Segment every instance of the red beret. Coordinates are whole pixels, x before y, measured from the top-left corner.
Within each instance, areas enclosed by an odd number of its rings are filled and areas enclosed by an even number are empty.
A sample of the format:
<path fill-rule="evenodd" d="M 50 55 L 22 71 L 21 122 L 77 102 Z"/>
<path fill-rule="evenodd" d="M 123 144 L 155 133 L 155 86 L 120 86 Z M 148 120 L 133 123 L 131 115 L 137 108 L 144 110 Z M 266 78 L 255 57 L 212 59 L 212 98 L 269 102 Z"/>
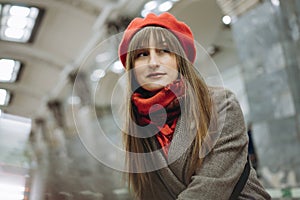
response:
<path fill-rule="evenodd" d="M 127 52 L 130 41 L 136 32 L 142 28 L 148 26 L 156 26 L 163 27 L 171 31 L 177 37 L 181 44 L 183 48 L 188 59 L 193 63 L 195 59 L 196 55 L 196 49 L 194 43 L 194 38 L 191 30 L 188 25 L 183 22 L 177 20 L 174 16 L 167 12 L 157 15 L 152 13 L 148 14 L 145 18 L 137 18 L 133 19 L 126 29 L 124 33 L 123 37 L 119 46 L 119 57 L 124 67 L 126 66 L 126 60 Z"/>

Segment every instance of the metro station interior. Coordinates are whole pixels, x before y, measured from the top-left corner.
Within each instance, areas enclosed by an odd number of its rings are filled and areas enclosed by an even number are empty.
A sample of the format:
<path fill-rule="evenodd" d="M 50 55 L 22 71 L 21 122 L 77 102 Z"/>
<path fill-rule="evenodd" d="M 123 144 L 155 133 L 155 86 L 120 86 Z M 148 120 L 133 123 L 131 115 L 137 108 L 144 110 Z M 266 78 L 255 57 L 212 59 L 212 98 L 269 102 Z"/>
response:
<path fill-rule="evenodd" d="M 117 150 L 122 146 L 117 107 L 122 101 L 125 70 L 118 57 L 118 48 L 123 32 L 131 20 L 136 17 L 144 17 L 151 12 L 158 13 L 169 12 L 188 25 L 193 32 L 197 47 L 197 61 L 208 84 L 227 88 L 234 92 L 239 102 L 244 115 L 246 124 L 251 124 L 252 136 L 258 162 L 256 171 L 261 182 L 273 199 L 300 199 L 300 20 L 300 0 L 294 0 L 112 0 L 0 0 L 0 186 L 0 200 L 128 200 L 132 198 L 124 181 Z"/>

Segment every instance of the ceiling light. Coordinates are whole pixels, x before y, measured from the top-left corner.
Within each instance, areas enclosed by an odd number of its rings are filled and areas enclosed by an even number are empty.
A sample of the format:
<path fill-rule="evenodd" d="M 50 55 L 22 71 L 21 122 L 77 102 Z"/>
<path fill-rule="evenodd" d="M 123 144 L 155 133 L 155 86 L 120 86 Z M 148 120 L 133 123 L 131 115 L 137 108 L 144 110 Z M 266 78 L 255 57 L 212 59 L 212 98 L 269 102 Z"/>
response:
<path fill-rule="evenodd" d="M 145 17 L 151 12 L 149 10 L 143 9 L 141 12 L 141 16 L 144 17 Z"/>
<path fill-rule="evenodd" d="M 223 15 L 222 21 L 225 25 L 229 25 L 231 22 L 231 17 L 227 15 L 225 15 L 224 17 Z"/>
<path fill-rule="evenodd" d="M 144 17 L 145 17 L 151 12 L 157 14 L 157 15 L 162 13 L 163 12 L 169 11 L 173 6 L 175 2 L 176 3 L 180 1 L 181 0 L 154 0 L 147 2 L 144 6 L 144 8 L 141 12 L 141 16 Z"/>
<path fill-rule="evenodd" d="M 67 100 L 68 103 L 72 105 L 78 105 L 82 102 L 81 101 L 80 97 L 76 96 L 70 96 Z"/>
<path fill-rule="evenodd" d="M 29 17 L 33 19 L 37 18 L 40 12 L 40 9 L 39 9 L 35 7 L 31 7 L 30 10 L 30 12 Z"/>
<path fill-rule="evenodd" d="M 6 28 L 5 32 L 4 33 L 5 37 L 13 39 L 20 40 L 25 34 L 25 30 L 23 29 L 10 28 Z"/>
<path fill-rule="evenodd" d="M 111 53 L 109 52 L 103 52 L 105 53 L 101 53 L 96 56 L 95 61 L 98 63 L 104 62 L 110 60 L 111 58 Z"/>
<path fill-rule="evenodd" d="M 115 62 L 114 62 L 111 68 L 111 72 L 112 71 L 115 73 L 120 73 L 124 72 L 124 68 L 121 62 L 122 61 L 117 61 Z"/>
<path fill-rule="evenodd" d="M 7 26 L 12 28 L 23 29 L 26 27 L 28 19 L 19 17 L 13 16 L 9 18 L 8 18 L 7 22 Z"/>
<path fill-rule="evenodd" d="M 167 1 L 163 3 L 158 7 L 159 12 L 160 11 L 161 12 L 165 12 L 171 9 L 173 5 L 174 4 L 170 1 Z"/>
<path fill-rule="evenodd" d="M 1 5 L 2 10 L 0 18 L 1 19 L 0 28 L 0 39 L 2 40 L 18 42 L 28 42 L 33 39 L 32 38 L 33 33 L 36 28 L 37 24 L 37 22 L 41 17 L 43 12 L 44 11 L 35 7 L 27 6 L 18 6 L 5 3 Z"/>
<path fill-rule="evenodd" d="M 10 98 L 10 93 L 5 89 L 0 89 L 0 104 L 1 106 L 5 106 L 8 105 Z"/>
<path fill-rule="evenodd" d="M 271 3 L 275 6 L 280 6 L 280 1 L 278 0 L 271 0 Z"/>
<path fill-rule="evenodd" d="M 22 6 L 11 6 L 9 10 L 10 15 L 23 17 L 27 17 L 30 13 L 30 8 Z"/>
<path fill-rule="evenodd" d="M 93 72 L 90 77 L 91 80 L 97 82 L 98 81 L 106 75 L 105 71 L 102 69 L 98 69 L 94 71 Z"/>
<path fill-rule="evenodd" d="M 158 4 L 157 1 L 151 1 L 147 2 L 144 6 L 144 9 L 146 10 L 150 10 L 148 11 L 155 9 L 156 8 Z"/>
<path fill-rule="evenodd" d="M 19 61 L 14 60 L 10 59 L 0 59 L 0 82 L 15 82 L 17 79 L 21 66 L 21 62 Z"/>

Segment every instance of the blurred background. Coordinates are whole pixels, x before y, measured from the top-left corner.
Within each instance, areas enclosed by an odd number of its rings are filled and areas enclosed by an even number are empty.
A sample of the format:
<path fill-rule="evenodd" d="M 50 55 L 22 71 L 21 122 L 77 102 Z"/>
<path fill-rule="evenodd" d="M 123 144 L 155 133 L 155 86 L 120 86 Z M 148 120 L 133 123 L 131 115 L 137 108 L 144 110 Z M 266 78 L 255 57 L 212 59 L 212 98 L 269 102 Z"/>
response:
<path fill-rule="evenodd" d="M 300 51 L 300 0 L 294 0 L 123 0 L 0 0 L 0 178 L 0 200 L 110 200 L 131 199 L 122 178 L 122 172 L 109 164 L 117 160 L 113 150 L 121 145 L 121 137 L 113 106 L 121 101 L 124 70 L 117 57 L 117 48 L 122 32 L 131 20 L 136 17 L 142 17 L 151 12 L 159 13 L 168 11 L 190 26 L 199 45 L 206 54 L 198 54 L 199 65 L 209 71 L 211 62 L 217 67 L 213 73 L 219 77 L 219 83 L 232 90 L 236 94 L 245 116 L 246 123 L 253 125 L 248 128 L 254 146 L 248 152 L 254 155 L 253 163 L 256 168 L 260 180 L 274 199 L 300 199 Z"/>

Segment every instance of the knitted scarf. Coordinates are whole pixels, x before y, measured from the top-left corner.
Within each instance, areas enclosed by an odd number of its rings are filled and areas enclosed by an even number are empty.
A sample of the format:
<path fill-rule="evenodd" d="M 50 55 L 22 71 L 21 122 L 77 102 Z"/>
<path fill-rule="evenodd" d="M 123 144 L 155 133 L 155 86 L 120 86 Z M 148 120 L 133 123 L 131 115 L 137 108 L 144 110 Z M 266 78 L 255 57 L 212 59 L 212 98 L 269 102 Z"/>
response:
<path fill-rule="evenodd" d="M 168 155 L 168 148 L 173 136 L 174 131 L 179 117 L 181 113 L 180 103 L 183 98 L 184 94 L 184 85 L 182 79 L 178 79 L 173 82 L 158 91 L 152 92 L 147 91 L 142 88 L 137 89 L 133 94 L 131 98 L 133 105 L 134 112 L 136 117 L 136 123 L 141 126 L 146 126 L 150 124 L 155 126 L 157 134 L 155 136 L 163 150 L 166 156 Z"/>

